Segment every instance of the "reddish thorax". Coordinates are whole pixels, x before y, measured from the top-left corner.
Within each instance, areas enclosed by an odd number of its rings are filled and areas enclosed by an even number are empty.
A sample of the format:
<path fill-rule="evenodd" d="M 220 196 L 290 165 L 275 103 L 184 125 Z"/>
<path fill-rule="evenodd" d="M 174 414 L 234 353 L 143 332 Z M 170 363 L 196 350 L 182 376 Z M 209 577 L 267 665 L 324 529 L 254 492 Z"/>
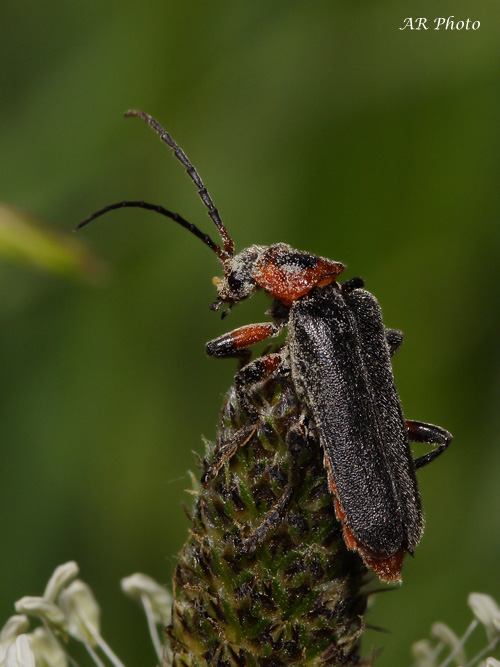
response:
<path fill-rule="evenodd" d="M 317 286 L 324 286 L 330 284 L 345 268 L 343 264 L 305 253 L 294 251 L 285 244 L 278 244 L 269 247 L 256 263 L 253 276 L 256 283 L 270 295 L 288 306 Z"/>

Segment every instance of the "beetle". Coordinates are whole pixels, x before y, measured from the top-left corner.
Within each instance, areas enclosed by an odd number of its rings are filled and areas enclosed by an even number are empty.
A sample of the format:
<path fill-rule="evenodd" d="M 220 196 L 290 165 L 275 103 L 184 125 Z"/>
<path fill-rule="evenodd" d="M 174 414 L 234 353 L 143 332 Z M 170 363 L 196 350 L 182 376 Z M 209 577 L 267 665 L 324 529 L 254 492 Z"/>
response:
<path fill-rule="evenodd" d="M 211 307 L 215 312 L 225 306 L 221 317 L 227 316 L 233 306 L 262 290 L 272 298 L 271 321 L 243 326 L 222 335 L 206 344 L 207 355 L 217 358 L 239 358 L 241 366 L 235 377 L 235 386 L 240 406 L 253 421 L 259 419 L 259 412 L 249 398 L 248 388 L 279 372 L 290 373 L 298 396 L 321 443 L 329 490 L 333 495 L 336 516 L 341 523 L 346 546 L 359 554 L 367 566 L 386 582 L 400 581 L 405 552 L 413 553 L 421 538 L 424 524 L 416 471 L 444 452 L 453 438 L 447 430 L 431 424 L 404 419 L 392 372 L 391 358 L 402 343 L 402 332 L 384 327 L 380 306 L 359 277 L 340 284 L 336 279 L 346 269 L 342 263 L 297 250 L 282 242 L 269 246 L 253 245 L 236 254 L 234 244 L 199 174 L 180 147 L 156 120 L 144 112 L 132 110 L 125 114 L 145 121 L 172 150 L 176 158 L 183 164 L 221 237 L 222 246 L 181 216 L 160 206 L 141 201 L 123 201 L 103 208 L 79 224 L 76 230 L 111 210 L 127 207 L 138 207 L 157 212 L 186 228 L 217 254 L 224 276 L 214 279 L 218 297 Z M 278 352 L 270 352 L 251 361 L 251 347 L 256 343 L 278 336 L 287 327 L 287 340 Z M 433 445 L 433 450 L 413 460 L 409 441 Z M 251 428 L 244 431 L 245 442 L 252 434 Z M 238 448 L 236 442 L 226 458 Z"/>

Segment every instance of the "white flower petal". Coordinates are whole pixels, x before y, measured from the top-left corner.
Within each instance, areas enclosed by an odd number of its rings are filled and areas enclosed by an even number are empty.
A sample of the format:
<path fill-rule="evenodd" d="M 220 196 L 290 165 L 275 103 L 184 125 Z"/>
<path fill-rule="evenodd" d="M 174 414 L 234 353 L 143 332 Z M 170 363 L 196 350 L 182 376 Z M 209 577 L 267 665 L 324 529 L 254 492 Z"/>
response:
<path fill-rule="evenodd" d="M 50 624 L 55 626 L 63 631 L 66 627 L 66 620 L 64 614 L 58 606 L 42 597 L 30 596 L 25 596 L 14 604 L 16 611 L 25 614 L 38 617 Z"/>
<path fill-rule="evenodd" d="M 488 637 L 490 641 L 497 637 L 500 637 L 500 609 L 494 599 L 489 595 L 478 593 L 471 593 L 468 598 L 468 603 L 475 616 L 485 627 Z"/>
<path fill-rule="evenodd" d="M 149 599 L 154 614 L 156 622 L 166 623 L 170 618 L 173 599 L 169 591 L 164 587 L 159 584 L 152 578 L 147 575 L 141 573 L 137 573 L 121 580 L 121 585 L 123 592 L 133 599 L 140 601 L 144 595 Z"/>
<path fill-rule="evenodd" d="M 425 639 L 417 642 L 412 645 L 412 654 L 414 658 L 416 667 L 436 667 L 437 663 L 434 657 L 434 649 L 429 641 Z"/>
<path fill-rule="evenodd" d="M 486 667 L 500 667 L 500 661 L 499 661 L 492 657 L 488 657 L 486 661 Z"/>
<path fill-rule="evenodd" d="M 456 664 L 466 663 L 466 659 L 465 652 L 463 648 L 457 651 L 460 641 L 456 634 L 445 624 L 441 622 L 435 622 L 431 629 L 431 635 L 442 642 L 451 649 L 454 655 L 454 659 Z"/>
<path fill-rule="evenodd" d="M 35 655 L 36 662 L 45 665 L 50 665 L 50 667 L 67 667 L 68 662 L 64 651 L 59 643 L 53 634 L 49 632 L 43 627 L 38 627 L 29 637 L 33 651 Z"/>
<path fill-rule="evenodd" d="M 53 602 L 54 602 L 61 591 L 64 588 L 79 574 L 79 567 L 75 561 L 70 561 L 57 567 L 50 579 L 45 589 L 43 597 Z"/>
<path fill-rule="evenodd" d="M 15 642 L 8 648 L 5 660 L 5 667 L 35 667 L 35 657 L 33 652 L 27 635 L 23 634 L 18 636 Z"/>
<path fill-rule="evenodd" d="M 60 606 L 66 616 L 68 624 L 68 633 L 80 641 L 87 642 L 94 646 L 96 645 L 96 637 L 100 632 L 100 608 L 89 586 L 80 580 L 75 580 L 64 590 L 60 594 L 58 600 Z"/>
<path fill-rule="evenodd" d="M 28 617 L 24 614 L 20 615 L 12 615 L 7 621 L 0 632 L 0 645 L 10 640 L 14 641 L 17 636 L 21 634 L 26 633 L 30 625 Z"/>

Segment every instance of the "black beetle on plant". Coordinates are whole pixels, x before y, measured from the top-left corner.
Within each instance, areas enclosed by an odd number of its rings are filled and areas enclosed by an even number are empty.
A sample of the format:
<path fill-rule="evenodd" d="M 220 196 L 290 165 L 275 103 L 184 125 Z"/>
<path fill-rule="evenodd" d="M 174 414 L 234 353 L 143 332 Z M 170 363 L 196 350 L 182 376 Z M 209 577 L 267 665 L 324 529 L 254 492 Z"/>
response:
<path fill-rule="evenodd" d="M 308 429 L 314 429 L 322 446 L 329 489 L 334 497 L 336 515 L 342 525 L 345 543 L 384 581 L 400 581 L 405 552 L 413 553 L 422 536 L 423 520 L 420 496 L 415 471 L 440 455 L 451 442 L 452 435 L 438 426 L 404 419 L 394 381 L 390 359 L 402 342 L 402 332 L 384 328 L 380 307 L 359 277 L 339 285 L 337 278 L 345 268 L 341 263 L 296 250 L 283 242 L 269 246 L 254 245 L 235 255 L 234 245 L 198 173 L 183 151 L 157 121 L 141 111 L 128 111 L 125 116 L 136 116 L 146 121 L 185 167 L 221 236 L 222 247 L 181 216 L 160 206 L 140 201 L 123 201 L 103 208 L 79 224 L 77 230 L 110 210 L 127 207 L 140 207 L 160 213 L 188 229 L 216 253 L 223 269 L 223 278 L 214 279 L 218 298 L 211 306 L 214 311 L 227 304 L 222 316 L 227 315 L 233 305 L 263 289 L 273 300 L 269 313 L 273 321 L 243 326 L 206 343 L 208 356 L 223 358 L 240 358 L 242 366 L 234 379 L 240 407 L 255 421 L 260 414 L 249 397 L 251 389 L 274 374 L 289 374 L 304 407 L 304 414 L 294 430 L 294 437 L 306 438 Z M 250 361 L 252 345 L 277 335 L 286 327 L 288 331 L 286 342 L 281 348 Z M 245 428 L 233 444 L 213 466 L 209 474 L 215 476 L 224 462 L 251 436 L 251 429 Z M 436 448 L 414 461 L 408 441 L 431 444 Z M 284 513 L 293 490 L 283 490 L 280 512 Z"/>

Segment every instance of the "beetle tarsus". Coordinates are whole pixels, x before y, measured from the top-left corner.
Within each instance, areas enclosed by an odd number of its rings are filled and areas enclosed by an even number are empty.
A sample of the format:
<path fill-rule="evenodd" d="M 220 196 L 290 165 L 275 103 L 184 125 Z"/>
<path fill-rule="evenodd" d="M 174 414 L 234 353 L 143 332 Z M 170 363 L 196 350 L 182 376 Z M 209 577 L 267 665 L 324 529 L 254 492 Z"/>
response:
<path fill-rule="evenodd" d="M 405 424 L 409 440 L 416 443 L 430 444 L 437 447 L 430 452 L 415 459 L 415 468 L 418 469 L 428 464 L 442 454 L 450 444 L 452 440 L 452 435 L 446 430 L 438 426 L 419 421 L 407 420 Z"/>

